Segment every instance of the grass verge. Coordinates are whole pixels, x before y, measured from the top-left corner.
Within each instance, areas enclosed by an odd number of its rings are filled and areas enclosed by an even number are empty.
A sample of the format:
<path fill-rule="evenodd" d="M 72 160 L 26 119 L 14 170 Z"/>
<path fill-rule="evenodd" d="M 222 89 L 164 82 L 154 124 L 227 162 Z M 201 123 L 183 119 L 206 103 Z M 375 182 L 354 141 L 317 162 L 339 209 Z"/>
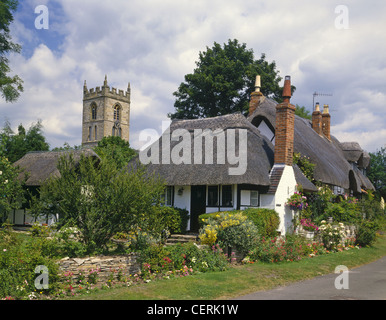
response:
<path fill-rule="evenodd" d="M 86 300 L 201 300 L 230 299 L 250 293 L 269 289 L 326 274 L 333 273 L 337 265 L 344 265 L 351 269 L 374 261 L 386 255 L 386 236 L 379 236 L 373 247 L 356 249 L 309 258 L 304 259 L 298 262 L 272 263 L 259 263 L 244 265 L 236 265 L 223 272 L 214 272 L 198 274 L 191 276 L 166 280 L 159 280 L 145 284 L 136 285 L 129 287 L 115 287 L 108 289 L 94 291 L 89 294 L 74 297 L 71 299 Z"/>

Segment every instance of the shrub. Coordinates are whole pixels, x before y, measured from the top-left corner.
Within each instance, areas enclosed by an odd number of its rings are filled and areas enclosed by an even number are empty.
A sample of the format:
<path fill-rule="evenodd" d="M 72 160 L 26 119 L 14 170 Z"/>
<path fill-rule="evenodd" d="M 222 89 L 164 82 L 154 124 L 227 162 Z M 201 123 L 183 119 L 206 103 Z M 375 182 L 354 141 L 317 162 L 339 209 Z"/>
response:
<path fill-rule="evenodd" d="M 332 217 L 334 221 L 341 222 L 349 222 L 351 223 L 360 221 L 362 217 L 360 207 L 357 202 L 356 198 L 348 198 L 341 201 L 342 202 L 334 203 L 328 203 L 324 214 L 321 218 L 326 219 Z"/>
<path fill-rule="evenodd" d="M 31 212 L 35 217 L 57 215 L 59 216 L 58 223 L 59 227 L 70 224 L 81 230 L 81 240 L 91 252 L 96 249 L 105 248 L 113 235 L 119 232 L 125 232 L 133 226 L 142 224 L 156 226 L 158 215 L 154 212 L 153 207 L 158 205 L 165 187 L 163 181 L 158 177 L 148 175 L 146 169 L 139 164 L 124 170 L 118 169 L 116 163 L 105 158 L 101 160 L 83 155 L 77 160 L 71 152 L 59 158 L 57 167 L 61 176 L 49 178 L 41 187 L 39 197 L 34 197 L 32 201 Z"/>
<path fill-rule="evenodd" d="M 309 198 L 313 200 L 308 204 L 310 204 L 308 208 L 306 208 L 310 210 L 307 212 L 302 211 L 302 216 L 308 218 L 310 218 L 315 221 L 320 221 L 328 218 L 329 217 L 324 217 L 324 214 L 328 203 L 332 202 L 335 198 L 336 197 L 332 191 L 328 186 L 323 186 L 318 189 L 318 192 L 310 197 Z"/>
<path fill-rule="evenodd" d="M 285 239 L 277 238 L 262 238 L 262 239 L 259 245 L 249 253 L 250 259 L 254 261 L 269 262 L 281 262 L 289 260 L 292 261 L 296 261 L 301 259 L 301 253 L 298 247 L 293 245 L 291 242 L 287 243 Z"/>
<path fill-rule="evenodd" d="M 234 214 L 242 213 L 243 211 L 238 210 L 235 210 L 231 211 L 225 211 L 210 213 L 206 213 L 199 216 L 199 224 L 201 228 L 208 224 L 209 219 L 216 219 L 216 216 L 218 216 L 221 214 L 233 215 Z"/>
<path fill-rule="evenodd" d="M 378 228 L 378 224 L 376 222 L 372 221 L 364 220 L 358 225 L 357 230 L 356 244 L 360 246 L 370 246 L 375 242 L 376 238 L 376 232 Z"/>
<path fill-rule="evenodd" d="M 154 211 L 154 214 L 151 225 L 149 225 L 149 231 L 154 233 L 160 235 L 166 230 L 171 233 L 177 233 L 184 232 L 187 228 L 188 217 L 188 212 L 186 209 L 182 209 L 173 207 L 163 206 L 155 206 L 151 209 Z"/>
<path fill-rule="evenodd" d="M 140 261 L 145 278 L 157 274 L 168 274 L 171 272 L 182 275 L 187 275 L 196 271 L 203 272 L 224 270 L 227 266 L 227 261 L 226 257 L 218 246 L 199 248 L 193 243 L 187 243 L 183 244 L 177 244 L 165 247 L 157 245 L 152 245 L 141 252 Z"/>
<path fill-rule="evenodd" d="M 274 237 L 278 228 L 280 223 L 280 219 L 278 213 L 274 210 L 270 209 L 258 208 L 249 208 L 242 213 L 247 216 L 249 220 L 253 222 L 257 228 L 260 235 L 266 237 Z"/>
<path fill-rule="evenodd" d="M 259 237 L 258 229 L 253 222 L 249 220 L 247 216 L 242 211 L 236 211 L 234 212 L 218 212 L 214 215 L 209 215 L 208 219 L 201 219 L 207 224 L 202 228 L 200 230 L 200 237 L 201 243 L 209 245 L 219 244 L 222 249 L 230 248 L 237 249 L 240 253 L 244 255 L 255 246 Z"/>
<path fill-rule="evenodd" d="M 217 238 L 218 232 L 222 230 L 231 226 L 239 225 L 248 219 L 240 212 L 218 212 L 211 215 L 206 219 L 203 218 L 201 219 L 206 225 L 200 229 L 200 233 L 199 237 L 202 244 L 206 244 L 211 246 L 217 242 Z"/>
<path fill-rule="evenodd" d="M 0 298 L 8 296 L 18 299 L 25 297 L 30 293 L 35 291 L 35 280 L 38 276 L 35 272 L 36 267 L 41 265 L 47 267 L 49 271 L 49 288 L 43 292 L 47 293 L 55 292 L 58 287 L 58 266 L 53 259 L 45 256 L 42 252 L 43 238 L 30 237 L 23 242 L 18 239 L 14 233 L 9 234 L 8 231 L 0 231 Z"/>
<path fill-rule="evenodd" d="M 323 243 L 325 248 L 328 250 L 335 250 L 341 242 L 345 235 L 345 228 L 343 224 L 341 222 L 337 225 L 332 225 L 323 220 L 319 228 L 321 237 Z"/>
<path fill-rule="evenodd" d="M 132 228 L 132 229 L 128 234 L 128 243 L 130 250 L 135 251 L 140 251 L 144 250 L 151 245 L 156 244 L 160 244 L 161 242 L 160 237 L 154 236 L 150 233 L 141 229 L 141 228 L 137 226 L 138 227 Z"/>
<path fill-rule="evenodd" d="M 324 254 L 325 250 L 322 243 L 316 242 L 309 243 L 304 237 L 296 235 L 286 235 L 286 238 L 267 238 L 263 237 L 257 247 L 250 251 L 247 260 L 252 261 L 258 261 L 271 263 L 274 262 L 297 261 L 301 260 L 304 257 L 311 257 L 317 255 Z"/>
<path fill-rule="evenodd" d="M 165 271 L 164 267 L 166 262 L 162 259 L 166 257 L 167 257 L 169 253 L 165 247 L 161 245 L 151 245 L 144 249 L 140 252 L 139 261 L 141 265 L 145 271 L 149 269 L 147 266 L 148 264 L 150 267 L 152 272 L 158 272 Z M 144 267 L 145 263 L 147 265 Z M 168 268 L 165 269 L 168 270 Z"/>
<path fill-rule="evenodd" d="M 233 225 L 220 230 L 219 231 L 217 236 L 220 247 L 224 249 L 228 248 L 232 248 L 236 249 L 243 255 L 245 255 L 256 246 L 258 241 L 259 235 L 257 227 L 249 220 L 246 220 L 238 225 Z"/>
<path fill-rule="evenodd" d="M 50 238 L 48 238 L 41 234 L 37 239 L 36 237 L 36 242 L 40 242 L 41 251 L 43 255 L 52 258 L 70 257 L 70 258 L 82 256 L 86 255 L 87 249 L 86 245 L 78 240 L 79 234 L 79 230 L 75 228 L 64 227 L 56 232 L 53 232 Z M 45 230 L 44 227 L 43 225 L 43 230 Z"/>
<path fill-rule="evenodd" d="M 49 236 L 51 232 L 51 228 L 47 225 L 38 223 L 39 222 L 35 222 L 31 227 L 31 229 L 30 231 L 32 236 L 36 236 L 45 237 Z"/>
<path fill-rule="evenodd" d="M 214 219 L 221 214 L 232 215 L 242 214 L 254 223 L 257 228 L 260 235 L 267 237 L 274 237 L 279 226 L 280 222 L 279 215 L 275 210 L 262 208 L 249 208 L 243 211 L 238 210 L 230 211 L 218 212 L 200 215 L 199 218 L 200 226 L 203 227 L 208 224 L 207 222 L 209 218 Z"/>

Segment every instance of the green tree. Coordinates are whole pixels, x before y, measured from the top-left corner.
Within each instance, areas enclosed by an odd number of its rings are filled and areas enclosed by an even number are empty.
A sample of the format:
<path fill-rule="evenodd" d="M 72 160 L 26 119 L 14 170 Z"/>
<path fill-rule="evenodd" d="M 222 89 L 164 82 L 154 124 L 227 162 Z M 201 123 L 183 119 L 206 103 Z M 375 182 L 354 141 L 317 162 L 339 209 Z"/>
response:
<path fill-rule="evenodd" d="M 36 151 L 49 151 L 49 145 L 46 140 L 43 134 L 43 126 L 40 120 L 36 123 L 31 125 L 27 132 L 21 123 L 18 127 L 18 132 L 16 135 L 12 130 L 9 122 L 7 121 L 0 135 L 0 142 L 3 146 L 5 154 L 11 163 L 13 163 L 22 158 L 27 152 Z"/>
<path fill-rule="evenodd" d="M 130 147 L 129 142 L 128 142 L 117 136 L 108 136 L 99 141 L 97 147 L 94 148 L 94 151 L 102 158 L 106 158 L 113 161 L 116 164 L 117 168 L 122 168 L 127 165 L 130 160 L 136 155 L 136 151 Z"/>
<path fill-rule="evenodd" d="M 81 148 L 81 146 L 79 145 L 74 145 L 72 148 L 68 142 L 65 142 L 62 147 L 56 147 L 51 150 L 54 151 L 65 151 L 76 150 L 80 150 Z"/>
<path fill-rule="evenodd" d="M 386 147 L 384 147 L 374 153 L 370 153 L 370 157 L 371 159 L 369 168 L 367 174 L 368 177 L 374 186 L 379 197 L 386 199 Z"/>
<path fill-rule="evenodd" d="M 8 75 L 11 71 L 7 55 L 11 53 L 20 53 L 21 49 L 21 46 L 12 42 L 9 27 L 13 20 L 13 14 L 16 10 L 18 5 L 18 0 L 2 0 L 0 3 L 0 91 L 6 102 L 13 102 L 17 100 L 23 90 L 23 82 L 20 77 L 16 75 L 12 76 Z"/>
<path fill-rule="evenodd" d="M 168 114 L 171 119 L 181 119 L 185 118 L 189 119 L 211 117 L 238 112 L 247 113 L 251 93 L 254 89 L 256 75 L 261 75 L 261 92 L 265 95 L 273 98 L 278 101 L 282 101 L 282 88 L 278 85 L 282 79 L 276 69 L 276 64 L 274 61 L 270 63 L 265 60 L 265 54 L 262 54 L 260 59 L 254 60 L 253 49 L 247 49 L 246 44 L 241 44 L 236 40 L 230 40 L 222 46 L 215 42 L 213 47 L 199 53 L 199 61 L 196 63 L 197 67 L 192 74 L 185 75 L 185 82 L 181 83 L 177 91 L 172 94 L 177 98 L 174 105 L 176 112 Z"/>
<path fill-rule="evenodd" d="M 306 110 L 307 109 L 303 106 L 301 107 L 298 105 L 296 105 L 295 115 L 297 115 L 303 118 L 307 119 L 312 120 L 312 114 L 311 116 L 310 111 Z"/>
<path fill-rule="evenodd" d="M 81 239 L 90 251 L 105 247 L 110 238 L 117 232 L 128 232 L 138 227 L 146 227 L 153 218 L 153 206 L 160 205 L 161 195 L 164 191 L 164 183 L 159 179 L 148 175 L 144 168 L 137 168 L 137 170 L 122 170 L 117 168 L 115 163 L 111 161 L 95 159 L 91 157 L 82 156 L 78 162 L 74 160 L 72 154 L 62 156 L 58 162 L 59 178 L 52 177 L 41 187 L 39 199 L 33 198 L 31 211 L 34 216 L 43 216 L 58 215 L 58 227 L 69 226 L 75 226 L 81 230 Z"/>
<path fill-rule="evenodd" d="M 0 221 L 5 221 L 8 216 L 10 210 L 19 208 L 23 202 L 24 197 L 24 193 L 22 185 L 22 181 L 18 181 L 19 169 L 13 166 L 9 160 L 3 155 L 2 155 L 0 150 Z"/>

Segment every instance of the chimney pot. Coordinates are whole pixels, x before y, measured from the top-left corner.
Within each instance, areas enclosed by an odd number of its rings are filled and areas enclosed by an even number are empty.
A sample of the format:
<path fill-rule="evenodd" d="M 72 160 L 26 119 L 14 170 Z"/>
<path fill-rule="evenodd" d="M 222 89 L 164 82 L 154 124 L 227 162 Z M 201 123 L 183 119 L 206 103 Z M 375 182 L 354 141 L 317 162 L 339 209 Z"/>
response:
<path fill-rule="evenodd" d="M 256 76 L 255 85 L 255 90 L 256 92 L 260 92 L 261 84 L 261 76 L 259 75 Z"/>
<path fill-rule="evenodd" d="M 286 77 L 285 75 L 285 79 L 283 91 L 283 97 L 285 102 L 289 103 L 292 94 L 291 93 L 291 77 L 287 75 Z"/>
<path fill-rule="evenodd" d="M 256 76 L 255 85 L 255 91 L 251 93 L 251 96 L 249 106 L 249 112 L 248 116 L 252 115 L 252 114 L 256 109 L 260 103 L 261 98 L 263 95 L 260 91 L 261 84 L 261 80 L 260 75 L 258 75 Z"/>

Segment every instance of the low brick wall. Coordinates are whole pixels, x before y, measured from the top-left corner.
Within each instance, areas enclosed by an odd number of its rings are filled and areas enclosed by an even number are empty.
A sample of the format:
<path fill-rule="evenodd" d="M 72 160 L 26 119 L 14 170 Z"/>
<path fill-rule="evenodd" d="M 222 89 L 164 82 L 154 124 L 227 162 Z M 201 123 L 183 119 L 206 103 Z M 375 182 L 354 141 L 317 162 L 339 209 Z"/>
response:
<path fill-rule="evenodd" d="M 100 256 L 81 258 L 64 258 L 59 261 L 60 274 L 63 276 L 68 275 L 72 272 L 72 280 L 77 281 L 80 272 L 87 278 L 90 271 L 98 269 L 98 274 L 97 278 L 98 282 L 105 282 L 111 275 L 112 273 L 115 280 L 120 269 L 124 276 L 134 275 L 140 271 L 140 265 L 138 261 L 138 254 L 134 253 L 120 256 Z"/>

